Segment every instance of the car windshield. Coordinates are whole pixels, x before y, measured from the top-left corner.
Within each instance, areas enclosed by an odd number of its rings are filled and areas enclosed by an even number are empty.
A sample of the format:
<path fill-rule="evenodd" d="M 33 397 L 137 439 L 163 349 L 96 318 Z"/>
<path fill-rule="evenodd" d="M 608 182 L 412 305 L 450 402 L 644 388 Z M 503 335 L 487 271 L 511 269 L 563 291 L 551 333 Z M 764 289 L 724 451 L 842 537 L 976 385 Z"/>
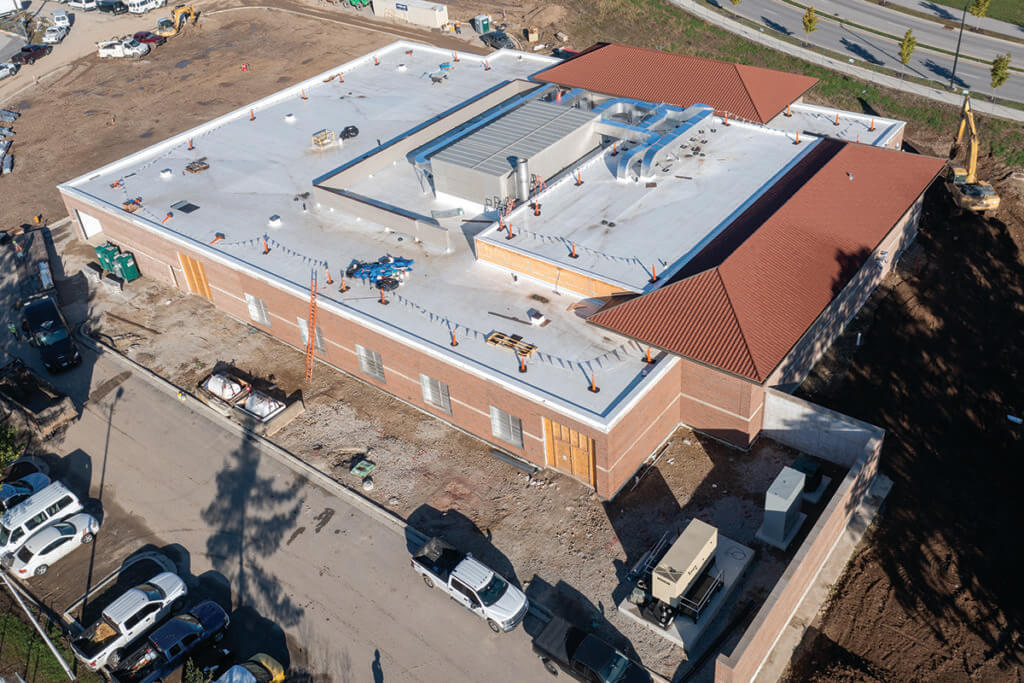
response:
<path fill-rule="evenodd" d="M 478 596 L 485 606 L 490 606 L 497 602 L 506 592 L 508 585 L 506 581 L 496 574 L 494 574 L 490 582 L 482 589 L 478 592 Z"/>
<path fill-rule="evenodd" d="M 137 589 L 146 594 L 147 598 L 154 601 L 164 599 L 165 595 L 163 591 L 159 587 L 148 583 L 137 586 Z"/>
<path fill-rule="evenodd" d="M 614 651 L 610 659 L 599 673 L 602 681 L 609 683 L 615 683 L 622 677 L 629 665 L 629 660 L 624 657 L 620 652 Z"/>
<path fill-rule="evenodd" d="M 32 551 L 25 544 L 17 554 L 18 559 L 25 563 L 29 562 L 32 559 L 33 555 Z"/>

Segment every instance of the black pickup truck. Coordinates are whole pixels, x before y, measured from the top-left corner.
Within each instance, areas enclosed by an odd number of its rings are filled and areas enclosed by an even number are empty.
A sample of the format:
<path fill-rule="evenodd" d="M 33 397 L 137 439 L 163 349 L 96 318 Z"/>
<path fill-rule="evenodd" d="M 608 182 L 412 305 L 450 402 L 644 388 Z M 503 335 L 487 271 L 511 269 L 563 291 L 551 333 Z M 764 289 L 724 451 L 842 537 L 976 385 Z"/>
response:
<path fill-rule="evenodd" d="M 533 640 L 533 651 L 540 656 L 546 670 L 557 676 L 559 667 L 575 679 L 589 683 L 652 683 L 652 676 L 646 669 L 634 662 L 594 635 L 583 630 L 558 617 L 554 617 Z"/>

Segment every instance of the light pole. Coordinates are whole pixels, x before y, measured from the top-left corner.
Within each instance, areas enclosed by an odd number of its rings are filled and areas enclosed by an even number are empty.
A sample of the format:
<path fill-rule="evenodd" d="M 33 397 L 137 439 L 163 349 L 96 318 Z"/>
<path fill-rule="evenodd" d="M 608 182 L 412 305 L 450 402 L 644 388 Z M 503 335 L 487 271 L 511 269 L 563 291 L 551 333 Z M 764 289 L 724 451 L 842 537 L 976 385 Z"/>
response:
<path fill-rule="evenodd" d="M 957 44 L 950 82 L 950 89 L 954 89 L 954 85 L 956 78 L 956 72 L 964 27 L 968 8 L 970 5 L 972 0 L 965 0 L 963 14 L 960 26 Z"/>

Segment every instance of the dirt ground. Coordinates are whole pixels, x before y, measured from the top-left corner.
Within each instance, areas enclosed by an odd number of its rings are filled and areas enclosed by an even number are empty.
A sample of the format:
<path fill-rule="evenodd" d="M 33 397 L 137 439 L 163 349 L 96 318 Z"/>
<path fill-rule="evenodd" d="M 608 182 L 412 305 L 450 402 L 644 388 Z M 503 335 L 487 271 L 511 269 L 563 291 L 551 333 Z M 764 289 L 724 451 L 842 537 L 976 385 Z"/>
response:
<path fill-rule="evenodd" d="M 1023 514 L 1019 486 L 1023 472 L 1024 430 L 1008 418 L 1024 411 L 1020 355 L 1024 340 L 1024 274 L 1020 249 L 1003 221 L 976 218 L 948 219 L 948 199 L 938 187 L 928 195 L 925 216 L 917 243 L 800 390 L 807 398 L 888 429 L 881 469 L 896 482 L 875 530 L 838 585 L 824 618 L 806 633 L 802 655 L 794 660 L 790 681 L 873 681 L 936 680 L 1019 681 L 1023 679 L 1024 592 L 1017 580 L 1024 554 L 1011 537 Z"/>

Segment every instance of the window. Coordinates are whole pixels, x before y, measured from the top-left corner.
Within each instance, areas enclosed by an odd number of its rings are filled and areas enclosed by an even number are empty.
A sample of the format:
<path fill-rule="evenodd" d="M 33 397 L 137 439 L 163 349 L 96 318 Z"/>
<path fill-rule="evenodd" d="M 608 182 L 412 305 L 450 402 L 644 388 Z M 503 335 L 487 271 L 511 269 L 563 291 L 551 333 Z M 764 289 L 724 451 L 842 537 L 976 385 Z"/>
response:
<path fill-rule="evenodd" d="M 70 539 L 67 537 L 62 537 L 53 542 L 44 548 L 40 553 L 42 555 L 46 555 L 52 552 L 65 543 Z"/>
<path fill-rule="evenodd" d="M 452 587 L 461 594 L 465 596 L 475 607 L 479 607 L 480 602 L 475 593 L 467 586 L 466 586 L 457 580 L 452 580 Z"/>
<path fill-rule="evenodd" d="M 501 410 L 491 406 L 490 409 L 493 436 L 501 439 L 518 447 L 522 447 L 523 444 L 521 420 Z"/>
<path fill-rule="evenodd" d="M 383 382 L 385 381 L 384 369 L 381 357 L 378 353 L 367 349 L 357 344 L 356 348 L 361 370 L 362 372 Z"/>
<path fill-rule="evenodd" d="M 137 613 L 125 621 L 125 629 L 130 630 L 160 609 L 161 605 L 159 604 L 149 604 L 144 607 Z"/>
<path fill-rule="evenodd" d="M 46 521 L 50 517 L 45 510 L 25 522 L 25 528 L 30 531 L 34 530 Z"/>
<path fill-rule="evenodd" d="M 245 296 L 248 307 L 251 320 L 265 326 L 270 327 L 270 323 L 266 307 L 263 300 L 246 293 Z"/>
<path fill-rule="evenodd" d="M 48 516 L 52 516 L 67 507 L 72 503 L 72 498 L 69 496 L 64 496 L 54 504 L 44 510 Z"/>
<path fill-rule="evenodd" d="M 178 643 L 180 644 L 176 644 L 169 649 L 168 654 L 170 658 L 173 658 L 180 654 L 182 650 L 182 644 Z"/>
<path fill-rule="evenodd" d="M 428 404 L 433 406 L 451 415 L 451 406 L 448 385 L 425 375 L 421 373 L 420 377 L 424 401 Z"/>
<path fill-rule="evenodd" d="M 315 334 L 314 341 L 315 351 L 322 354 L 326 351 L 323 340 L 321 328 L 319 326 L 315 326 Z M 303 318 L 297 318 L 299 330 L 303 340 L 304 345 L 308 346 L 309 341 L 308 334 L 308 321 Z"/>

